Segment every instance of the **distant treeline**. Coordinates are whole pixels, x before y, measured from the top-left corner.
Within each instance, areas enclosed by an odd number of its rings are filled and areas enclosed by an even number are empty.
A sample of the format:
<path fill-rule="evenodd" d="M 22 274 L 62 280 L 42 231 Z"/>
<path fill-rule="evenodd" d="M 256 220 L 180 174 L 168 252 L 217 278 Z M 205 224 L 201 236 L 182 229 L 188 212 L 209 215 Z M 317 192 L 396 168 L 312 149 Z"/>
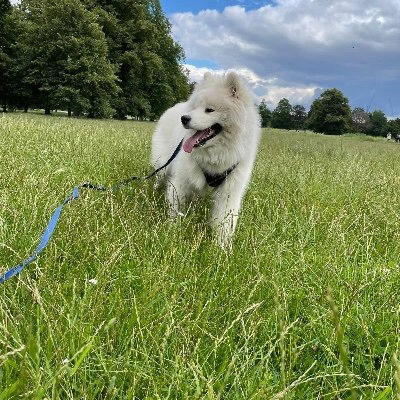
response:
<path fill-rule="evenodd" d="M 286 98 L 280 100 L 276 108 L 271 111 L 264 100 L 259 104 L 259 110 L 261 117 L 263 127 L 269 127 L 284 129 L 294 129 L 299 130 L 306 129 L 310 129 L 316 132 L 328 134 L 339 135 L 347 132 L 356 133 L 361 133 L 374 136 L 386 136 L 389 132 L 395 135 L 400 135 L 400 118 L 393 120 L 388 120 L 384 113 L 379 110 L 368 112 L 361 108 L 357 107 L 352 110 L 349 105 L 348 99 L 337 89 L 330 89 L 325 91 L 313 102 L 308 113 L 302 105 L 296 105 L 292 106 Z"/>
<path fill-rule="evenodd" d="M 56 109 L 68 111 L 69 115 L 97 117 L 156 119 L 169 107 L 187 97 L 191 90 L 187 72 L 181 66 L 184 56 L 183 49 L 171 38 L 170 25 L 161 8 L 159 0 L 22 0 L 18 6 L 12 6 L 9 0 L 0 0 L 0 105 L 4 111 L 14 109 L 43 108 L 47 114 Z"/>

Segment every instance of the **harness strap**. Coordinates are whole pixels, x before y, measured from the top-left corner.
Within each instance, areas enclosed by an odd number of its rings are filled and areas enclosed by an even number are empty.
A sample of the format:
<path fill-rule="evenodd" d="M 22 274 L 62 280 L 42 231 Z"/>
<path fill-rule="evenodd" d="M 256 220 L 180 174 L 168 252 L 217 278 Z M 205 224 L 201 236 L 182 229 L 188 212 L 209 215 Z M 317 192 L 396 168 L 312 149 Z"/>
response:
<path fill-rule="evenodd" d="M 230 168 L 224 172 L 220 174 L 209 174 L 207 171 L 203 170 L 203 173 L 207 182 L 209 186 L 214 188 L 220 186 L 224 181 L 229 174 L 235 169 L 238 164 L 239 163 L 236 163 Z"/>

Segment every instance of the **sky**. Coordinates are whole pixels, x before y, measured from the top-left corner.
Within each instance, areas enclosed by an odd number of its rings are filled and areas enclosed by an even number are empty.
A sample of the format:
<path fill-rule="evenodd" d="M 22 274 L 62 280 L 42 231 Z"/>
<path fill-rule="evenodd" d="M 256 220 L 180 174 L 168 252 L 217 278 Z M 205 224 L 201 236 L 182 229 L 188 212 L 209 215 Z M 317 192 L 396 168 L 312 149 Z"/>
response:
<path fill-rule="evenodd" d="M 337 88 L 347 97 L 352 108 L 361 107 L 367 111 L 382 110 L 388 118 L 400 117 L 400 0 L 394 0 L 259 0 L 218 0 L 194 1 L 160 0 L 164 12 L 171 22 L 173 38 L 184 48 L 186 57 L 185 66 L 189 71 L 191 80 L 198 82 L 206 71 L 221 73 L 227 70 L 235 70 L 246 80 L 260 102 L 264 98 L 272 110 L 281 98 L 287 98 L 292 105 L 301 104 L 308 110 L 311 103 L 326 89 Z"/>

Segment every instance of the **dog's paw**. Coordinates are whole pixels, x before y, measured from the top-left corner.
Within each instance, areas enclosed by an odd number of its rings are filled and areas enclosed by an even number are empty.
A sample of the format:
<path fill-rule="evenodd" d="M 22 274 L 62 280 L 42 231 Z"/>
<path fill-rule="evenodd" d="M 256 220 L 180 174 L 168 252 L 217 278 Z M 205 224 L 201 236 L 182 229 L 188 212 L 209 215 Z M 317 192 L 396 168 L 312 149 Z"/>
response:
<path fill-rule="evenodd" d="M 233 232 L 228 233 L 222 230 L 218 230 L 216 236 L 216 242 L 219 247 L 226 252 L 230 253 L 233 249 Z"/>
<path fill-rule="evenodd" d="M 170 208 L 169 211 L 169 218 L 172 220 L 176 220 L 182 217 L 185 217 L 185 214 L 180 211 L 173 208 Z"/>

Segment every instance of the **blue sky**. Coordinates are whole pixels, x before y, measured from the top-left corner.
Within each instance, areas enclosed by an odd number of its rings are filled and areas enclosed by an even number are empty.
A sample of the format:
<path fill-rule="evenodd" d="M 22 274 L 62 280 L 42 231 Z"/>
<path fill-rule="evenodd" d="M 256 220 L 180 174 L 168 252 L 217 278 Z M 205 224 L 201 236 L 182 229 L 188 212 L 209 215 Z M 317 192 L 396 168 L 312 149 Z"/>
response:
<path fill-rule="evenodd" d="M 179 12 L 188 12 L 197 13 L 203 10 L 208 9 L 214 9 L 222 11 L 225 7 L 235 5 L 243 6 L 249 10 L 253 9 L 258 8 L 263 5 L 273 3 L 272 1 L 242 0 L 208 0 L 204 1 L 188 0 L 187 1 L 183 0 L 178 1 L 170 0 L 161 0 L 160 2 L 166 15 Z"/>
<path fill-rule="evenodd" d="M 173 36 L 182 46 L 186 55 L 186 65 L 193 80 L 199 80 L 204 72 L 209 70 L 221 73 L 229 69 L 235 69 L 248 81 L 259 100 L 264 98 L 272 109 L 282 97 L 288 98 L 292 105 L 301 104 L 308 108 L 311 103 L 323 90 L 334 87 L 340 89 L 349 99 L 351 107 L 362 107 L 369 111 L 380 109 L 389 117 L 400 117 L 400 22 L 400 2 L 396 0 L 320 0 L 279 0 L 273 1 L 241 0 L 188 1 L 161 0 L 161 4 L 172 25 Z"/>

